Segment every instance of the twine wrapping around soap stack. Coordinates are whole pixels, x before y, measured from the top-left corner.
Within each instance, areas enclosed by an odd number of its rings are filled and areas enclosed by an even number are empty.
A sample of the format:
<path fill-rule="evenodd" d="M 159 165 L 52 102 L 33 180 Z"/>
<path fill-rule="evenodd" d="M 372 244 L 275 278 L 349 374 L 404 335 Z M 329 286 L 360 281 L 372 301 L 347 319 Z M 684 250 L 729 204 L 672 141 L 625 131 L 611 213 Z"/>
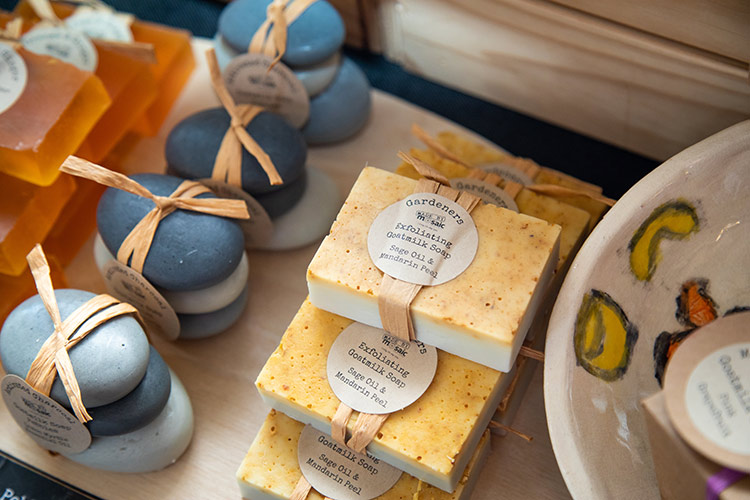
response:
<path fill-rule="evenodd" d="M 211 178 L 238 187 L 242 187 L 242 147 L 256 159 L 268 177 L 271 185 L 281 185 L 283 181 L 270 157 L 247 131 L 246 127 L 264 108 L 254 105 L 237 105 L 225 85 L 216 57 L 214 49 L 210 48 L 206 52 L 206 58 L 213 87 L 218 98 L 230 117 L 230 125 L 223 138 L 214 162 Z"/>
<path fill-rule="evenodd" d="M 150 64 L 157 64 L 157 60 L 153 44 L 134 41 L 127 42 L 94 38 L 97 45 L 121 52 Z M 52 7 L 50 0 L 28 0 L 28 2 L 34 12 L 41 20 L 54 26 L 65 26 L 64 21 L 59 18 Z M 70 2 L 84 6 L 96 8 L 113 12 L 112 8 L 102 2 L 94 0 L 77 1 L 73 0 Z M 129 26 L 135 18 L 131 15 L 122 15 L 121 17 Z"/>
<path fill-rule="evenodd" d="M 281 59 L 286 51 L 287 31 L 288 26 L 292 23 L 317 0 L 272 0 L 267 9 L 267 17 L 254 34 L 248 47 L 248 53 L 262 54 L 271 57 L 273 60 L 268 69 L 269 72 Z"/>
<path fill-rule="evenodd" d="M 501 187 L 514 198 L 524 188 L 536 193 L 552 197 L 579 197 L 588 198 L 612 206 L 616 201 L 592 190 L 586 189 L 577 189 L 551 184 L 537 184 L 525 186 L 506 179 Z M 469 169 L 469 176 L 474 177 L 494 185 L 499 185 L 503 179 L 495 174 L 488 174 L 478 168 L 474 167 L 452 152 L 433 138 L 418 125 L 413 124 L 411 128 L 412 134 L 425 144 L 428 148 L 440 156 L 456 163 Z M 541 172 L 541 167 L 532 161 L 525 161 L 523 165 L 511 165 L 533 179 Z M 495 177 L 480 177 L 482 174 Z"/>
<path fill-rule="evenodd" d="M 140 184 L 124 175 L 107 169 L 95 164 L 74 156 L 69 156 L 60 167 L 60 171 L 91 180 L 103 185 L 125 191 L 151 200 L 155 205 L 136 225 L 122 242 L 116 256 L 118 261 L 141 273 L 158 225 L 162 219 L 178 209 L 188 210 L 223 217 L 246 219 L 250 218 L 245 201 L 216 198 L 196 198 L 199 194 L 212 193 L 209 188 L 195 181 L 184 180 L 169 196 L 157 196 Z"/>
<path fill-rule="evenodd" d="M 137 310 L 132 305 L 122 302 L 107 294 L 97 295 L 79 307 L 64 320 L 62 320 L 50 276 L 50 268 L 41 247 L 38 243 L 26 257 L 40 297 L 54 324 L 54 331 L 42 345 L 31 365 L 25 379 L 33 389 L 46 396 L 50 393 L 55 377 L 59 374 L 74 413 L 82 424 L 92 420 L 83 403 L 79 386 L 67 351 L 75 346 L 97 327 L 113 318 L 128 314 L 134 315 L 138 321 L 142 323 Z"/>
<path fill-rule="evenodd" d="M 0 29 L 0 41 L 6 42 L 15 49 L 21 48 L 20 39 L 22 31 L 23 22 L 21 18 L 16 18 L 6 23 L 5 27 Z"/>

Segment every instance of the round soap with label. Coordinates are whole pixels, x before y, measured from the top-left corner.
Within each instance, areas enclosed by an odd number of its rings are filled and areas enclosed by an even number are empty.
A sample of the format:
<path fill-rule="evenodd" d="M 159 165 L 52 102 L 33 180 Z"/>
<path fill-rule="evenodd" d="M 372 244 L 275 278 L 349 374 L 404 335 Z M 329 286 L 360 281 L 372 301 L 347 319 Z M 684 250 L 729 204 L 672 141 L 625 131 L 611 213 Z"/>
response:
<path fill-rule="evenodd" d="M 145 375 L 149 361 L 149 347 L 148 340 L 141 326 L 136 319 L 130 316 L 121 316 L 108 321 L 98 327 L 68 351 L 81 392 L 82 400 L 86 407 L 96 407 L 112 403 L 122 398 L 135 389 Z M 26 300 L 11 312 L 0 331 L 0 358 L 6 373 L 25 377 L 42 344 L 54 331 L 53 323 L 40 297 L 36 295 Z M 54 292 L 63 321 L 79 307 L 96 295 L 90 292 L 70 289 L 59 289 Z M 69 407 L 68 397 L 60 380 L 56 377 L 49 395 L 58 403 Z"/>
<path fill-rule="evenodd" d="M 253 196 L 282 189 L 303 175 L 307 152 L 307 147 L 299 131 L 278 116 L 267 112 L 261 112 L 247 125 L 246 130 L 264 151 L 269 155 L 284 183 L 276 186 L 271 185 L 266 174 L 255 157 L 243 148 L 242 159 L 242 188 Z M 210 178 L 218 151 L 232 120 L 224 108 L 213 108 L 193 114 L 181 121 L 170 133 L 166 140 L 165 156 L 170 169 L 182 178 L 195 179 Z"/>
<path fill-rule="evenodd" d="M 288 26 L 287 31 L 286 49 L 282 61 L 290 66 L 305 66 L 322 62 L 338 51 L 344 42 L 345 30 L 342 18 L 331 4 L 324 0 L 318 0 L 310 5 L 301 15 Z M 225 7 L 218 20 L 218 32 L 226 41 L 229 46 L 240 52 L 247 52 L 253 36 L 267 17 L 267 9 L 272 0 L 235 0 Z"/>
<path fill-rule="evenodd" d="M 229 277 L 239 264 L 244 251 L 244 240 L 242 230 L 234 220 L 182 209 L 178 209 L 161 220 L 157 229 L 141 274 L 155 286 L 169 290 L 194 290 L 209 287 Z M 122 242 L 136 225 L 155 205 L 151 200 L 109 187 L 102 196 L 97 209 L 97 226 L 103 241 L 110 252 L 115 256 Z M 184 179 L 156 174 L 140 174 L 131 177 L 156 195 L 168 196 L 182 183 Z M 216 198 L 210 193 L 198 195 L 198 198 Z"/>
<path fill-rule="evenodd" d="M 664 392 L 667 411 L 671 422 L 679 435 L 698 453 L 726 467 L 750 473 L 750 329 L 750 311 L 727 315 L 708 324 L 691 333 L 677 348 L 667 366 L 664 382 Z"/>

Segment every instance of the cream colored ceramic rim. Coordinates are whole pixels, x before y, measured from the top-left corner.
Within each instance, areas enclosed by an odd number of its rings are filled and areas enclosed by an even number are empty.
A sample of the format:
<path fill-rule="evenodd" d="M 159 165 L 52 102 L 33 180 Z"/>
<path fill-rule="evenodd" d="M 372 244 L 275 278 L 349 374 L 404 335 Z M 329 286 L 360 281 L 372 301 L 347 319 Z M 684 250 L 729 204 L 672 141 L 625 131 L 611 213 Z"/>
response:
<path fill-rule="evenodd" d="M 597 466 L 586 465 L 584 451 L 576 440 L 574 413 L 569 400 L 569 388 L 574 357 L 572 335 L 575 319 L 583 294 L 588 291 L 586 285 L 594 272 L 601 252 L 618 236 L 619 229 L 631 221 L 642 216 L 641 203 L 651 203 L 655 200 L 662 199 L 670 186 L 687 173 L 699 171 L 704 168 L 712 168 L 712 175 L 721 175 L 722 159 L 739 151 L 750 150 L 750 121 L 745 121 L 716 134 L 672 157 L 632 187 L 612 208 L 590 235 L 574 260 L 556 301 L 549 324 L 545 352 L 544 375 L 544 390 L 547 421 L 554 452 L 563 477 L 572 496 L 577 499 L 598 499 L 611 497 L 611 493 L 604 486 L 601 479 L 602 474 L 589 474 Z M 653 482 L 649 487 L 645 484 L 650 478 L 633 478 L 633 484 L 652 491 L 650 497 L 659 498 L 658 486 Z"/>

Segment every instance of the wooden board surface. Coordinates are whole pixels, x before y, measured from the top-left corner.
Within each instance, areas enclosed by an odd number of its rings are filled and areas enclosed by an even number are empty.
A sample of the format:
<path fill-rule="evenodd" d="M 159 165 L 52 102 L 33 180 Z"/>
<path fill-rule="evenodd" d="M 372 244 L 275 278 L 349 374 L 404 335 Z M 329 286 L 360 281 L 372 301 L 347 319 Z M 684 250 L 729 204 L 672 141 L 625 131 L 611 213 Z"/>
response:
<path fill-rule="evenodd" d="M 196 425 L 193 441 L 187 451 L 177 463 L 159 472 L 131 475 L 93 471 L 60 457 L 54 457 L 35 445 L 13 422 L 4 406 L 0 404 L 0 449 L 80 488 L 107 499 L 145 499 L 239 498 L 235 472 L 267 412 L 253 384 L 255 378 L 306 295 L 305 270 L 316 249 L 316 244 L 299 250 L 287 252 L 253 252 L 250 261 L 250 294 L 247 309 L 235 327 L 209 340 L 169 342 L 154 337 L 153 343 L 184 384 L 192 400 Z M 531 444 L 514 436 L 493 436 L 493 450 L 480 479 L 474 500 L 495 499 L 501 490 L 504 498 L 556 499 L 569 497 L 555 460 L 547 431 L 543 403 L 541 369 L 535 373 L 529 392 L 515 420 L 514 427 L 536 438 Z M 382 93 L 373 92 L 373 115 L 365 130 L 349 142 L 329 147 L 310 149 L 308 162 L 334 176 L 343 198 L 365 163 L 392 170 L 399 164 L 395 152 L 419 144 L 410 134 L 409 129 L 414 121 L 432 133 L 443 130 L 465 131 L 437 116 Z M 167 131 L 181 118 L 195 111 L 215 105 L 201 57 L 207 43 L 200 41 L 195 44 L 199 66 L 158 137 L 140 140 L 127 154 L 126 163 L 131 171 L 163 171 L 163 146 Z M 94 266 L 91 239 L 68 269 L 71 287 L 103 293 L 104 285 Z"/>

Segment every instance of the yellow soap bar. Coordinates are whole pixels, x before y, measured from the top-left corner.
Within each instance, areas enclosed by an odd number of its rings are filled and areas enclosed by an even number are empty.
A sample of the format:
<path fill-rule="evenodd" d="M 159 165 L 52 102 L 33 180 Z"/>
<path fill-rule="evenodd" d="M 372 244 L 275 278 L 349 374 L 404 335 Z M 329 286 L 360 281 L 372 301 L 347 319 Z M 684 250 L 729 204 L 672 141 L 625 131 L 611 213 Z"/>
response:
<path fill-rule="evenodd" d="M 247 500 L 285 500 L 290 497 L 301 475 L 297 457 L 297 445 L 304 425 L 272 410 L 266 418 L 236 474 L 241 494 Z M 468 500 L 475 485 L 490 447 L 490 433 L 485 432 L 463 473 L 462 477 L 454 493 L 448 493 L 423 483 L 418 479 L 404 473 L 390 490 L 376 498 L 376 500 Z M 307 500 L 324 500 L 318 492 L 311 490 Z"/>
<path fill-rule="evenodd" d="M 558 259 L 560 227 L 541 220 L 488 204 L 479 204 L 471 213 L 478 232 L 478 245 L 475 258 L 465 271 L 452 280 L 436 286 L 423 287 L 411 304 L 411 313 L 417 339 L 444 350 L 502 371 L 510 370 Z M 376 216 L 387 207 L 413 193 L 417 181 L 383 170 L 367 167 L 361 173 L 331 228 L 308 267 L 307 279 L 311 302 L 318 307 L 382 329 L 378 308 L 378 297 L 383 274 L 371 261 L 367 247 L 368 231 Z"/>
<path fill-rule="evenodd" d="M 38 186 L 4 174 L 0 174 L 0 273 L 16 276 L 21 274 L 27 267 L 26 255 L 32 250 L 34 246 L 46 237 L 75 191 L 76 185 L 72 177 L 62 174 L 50 186 Z"/>
<path fill-rule="evenodd" d="M 481 435 L 495 411 L 512 375 L 502 373 L 443 351 L 438 350 L 438 362 L 435 376 L 429 388 L 415 403 L 390 415 L 368 449 L 372 455 L 431 484 L 450 492 L 455 487 Z M 316 308 L 306 300 L 284 334 L 278 347 L 269 358 L 256 380 L 256 385 L 265 402 L 277 410 L 305 423 L 309 423 L 322 432 L 330 433 L 330 424 L 340 402 L 327 382 L 326 370 L 328 353 L 339 334 L 354 321 Z"/>
<path fill-rule="evenodd" d="M 588 234 L 590 217 L 588 212 L 554 198 L 532 192 L 523 188 L 515 198 L 520 212 L 561 226 L 560 247 L 558 263 L 556 268 L 556 272 L 564 272 L 572 259 L 575 255 Z M 445 158 L 430 150 L 411 149 L 410 155 L 426 162 L 448 178 L 465 177 L 469 176 L 470 169 L 460 164 Z M 404 162 L 396 169 L 396 173 L 416 180 L 421 177 L 411 164 Z"/>
<path fill-rule="evenodd" d="M 65 158 L 74 153 L 108 107 L 111 101 L 100 79 L 90 72 L 86 72 L 48 56 L 38 55 L 21 48 L 17 51 L 25 61 L 28 72 L 28 81 L 23 93 L 14 105 L 0 115 L 0 171 L 34 184 L 47 186 L 55 180 L 59 173 L 58 168 Z"/>
<path fill-rule="evenodd" d="M 601 194 L 602 188 L 559 171 L 540 166 L 531 160 L 514 156 L 463 137 L 451 132 L 440 132 L 437 137 L 438 142 L 471 166 L 478 166 L 489 163 L 505 163 L 518 168 L 523 171 L 531 165 L 539 168 L 539 172 L 534 178 L 534 182 L 538 184 L 551 184 L 594 193 Z M 589 231 L 594 227 L 608 209 L 607 205 L 602 202 L 578 196 L 559 197 L 560 200 L 589 212 L 591 218 L 589 226 Z"/>

